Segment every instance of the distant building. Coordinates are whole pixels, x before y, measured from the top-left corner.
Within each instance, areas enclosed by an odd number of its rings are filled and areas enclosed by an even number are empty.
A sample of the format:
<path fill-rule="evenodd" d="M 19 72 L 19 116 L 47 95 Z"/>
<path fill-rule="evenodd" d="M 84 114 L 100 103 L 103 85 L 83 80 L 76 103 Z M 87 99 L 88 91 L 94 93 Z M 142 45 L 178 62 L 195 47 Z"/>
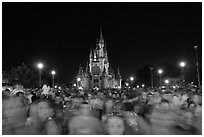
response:
<path fill-rule="evenodd" d="M 82 89 L 87 90 L 95 88 L 101 89 L 116 88 L 114 89 L 121 88 L 121 76 L 119 71 L 119 67 L 117 70 L 117 74 L 115 75 L 113 70 L 110 65 L 108 58 L 108 56 L 105 42 L 104 41 L 102 33 L 102 30 L 100 30 L 100 37 L 97 41 L 96 45 L 96 49 L 93 50 L 91 49 L 89 57 L 89 62 L 87 62 L 87 65 L 85 71 L 80 65 L 79 70 L 79 72 L 77 76 L 77 85 L 78 89 Z"/>

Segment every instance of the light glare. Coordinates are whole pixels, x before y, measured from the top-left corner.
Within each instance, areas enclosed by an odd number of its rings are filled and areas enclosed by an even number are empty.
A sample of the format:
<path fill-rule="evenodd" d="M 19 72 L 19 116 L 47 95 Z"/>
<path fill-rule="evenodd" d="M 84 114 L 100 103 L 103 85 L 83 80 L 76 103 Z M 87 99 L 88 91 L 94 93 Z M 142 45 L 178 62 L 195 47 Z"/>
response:
<path fill-rule="evenodd" d="M 43 64 L 41 63 L 39 63 L 38 66 L 39 69 L 42 69 L 43 68 Z"/>

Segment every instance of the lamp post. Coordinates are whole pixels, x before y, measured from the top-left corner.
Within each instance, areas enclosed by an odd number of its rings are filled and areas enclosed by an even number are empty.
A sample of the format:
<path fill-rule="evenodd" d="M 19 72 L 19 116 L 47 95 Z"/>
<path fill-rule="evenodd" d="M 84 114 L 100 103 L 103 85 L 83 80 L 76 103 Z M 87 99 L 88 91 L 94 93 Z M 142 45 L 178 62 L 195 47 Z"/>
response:
<path fill-rule="evenodd" d="M 37 68 L 38 66 L 39 72 L 39 87 L 41 87 L 41 77 L 43 65 L 42 63 L 38 63 Z"/>
<path fill-rule="evenodd" d="M 186 63 L 182 61 L 183 62 L 180 62 L 181 71 L 182 75 L 182 81 L 184 87 L 185 81 L 184 72 L 184 68 L 186 64 Z"/>
<path fill-rule="evenodd" d="M 77 81 L 78 88 L 81 88 L 81 84 L 80 81 L 81 83 L 81 78 L 79 77 L 78 76 Z"/>
<path fill-rule="evenodd" d="M 54 85 L 55 75 L 55 71 L 53 71 L 55 70 L 51 71 L 52 77 L 52 86 L 54 90 Z"/>
<path fill-rule="evenodd" d="M 150 67 L 151 75 L 151 86 L 153 89 L 153 67 Z"/>
<path fill-rule="evenodd" d="M 132 76 L 130 78 L 132 88 L 133 86 L 134 77 Z"/>
<path fill-rule="evenodd" d="M 198 83 L 198 87 L 200 87 L 200 82 L 199 69 L 198 56 L 197 50 L 198 46 L 193 47 L 195 48 L 196 54 L 196 59 L 197 73 Z"/>
<path fill-rule="evenodd" d="M 159 76 L 160 88 L 162 85 L 161 80 L 161 76 L 163 72 L 163 70 L 161 69 L 158 70 Z"/>

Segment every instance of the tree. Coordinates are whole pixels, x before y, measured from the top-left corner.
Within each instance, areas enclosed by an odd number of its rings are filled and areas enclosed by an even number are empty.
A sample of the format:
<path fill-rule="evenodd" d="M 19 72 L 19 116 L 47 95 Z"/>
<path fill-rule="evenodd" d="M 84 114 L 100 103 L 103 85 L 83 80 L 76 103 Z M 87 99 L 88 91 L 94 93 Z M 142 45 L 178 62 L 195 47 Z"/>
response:
<path fill-rule="evenodd" d="M 14 85 L 14 84 L 18 83 L 22 84 L 25 88 L 32 88 L 37 87 L 38 83 L 38 72 L 35 71 L 30 69 L 23 63 L 22 64 L 22 65 L 15 67 L 13 67 L 10 71 L 5 73 L 5 77 L 9 80 L 10 84 Z"/>

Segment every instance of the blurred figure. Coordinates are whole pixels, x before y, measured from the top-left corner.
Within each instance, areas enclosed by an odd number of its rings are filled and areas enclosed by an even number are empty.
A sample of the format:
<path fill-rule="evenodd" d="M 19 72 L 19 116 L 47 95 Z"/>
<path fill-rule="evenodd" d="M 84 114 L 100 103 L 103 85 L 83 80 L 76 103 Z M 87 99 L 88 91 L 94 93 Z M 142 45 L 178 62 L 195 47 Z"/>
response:
<path fill-rule="evenodd" d="M 185 135 L 196 135 L 200 134 L 198 129 L 193 126 L 194 118 L 193 113 L 190 111 L 182 111 L 182 117 L 181 115 L 179 122 L 177 127 L 176 125 L 176 131 L 175 129 L 176 133 L 175 131 L 176 134 Z"/>
<path fill-rule="evenodd" d="M 105 101 L 104 105 L 105 109 L 104 107 L 104 113 L 102 114 L 108 114 L 112 112 L 113 107 L 115 103 L 113 99 L 109 98 Z"/>
<path fill-rule="evenodd" d="M 168 101 L 162 101 L 158 107 L 154 108 L 152 112 L 149 115 L 149 121 L 150 123 L 145 122 L 144 124 L 143 122 L 143 133 L 149 135 L 170 135 L 174 134 L 174 130 L 173 130 L 176 124 L 174 112 L 170 111 L 169 106 L 169 105 Z"/>
<path fill-rule="evenodd" d="M 17 97 L 12 97 L 8 99 L 3 101 L 2 109 L 3 114 L 2 129 L 2 134 L 5 135 L 22 135 L 27 134 L 27 131 L 25 125 L 26 120 L 27 116 L 27 111 L 24 105 L 21 100 L 21 98 Z"/>
<path fill-rule="evenodd" d="M 110 116 L 105 120 L 104 124 L 105 122 L 105 126 L 106 134 L 111 135 L 125 135 L 125 123 L 124 119 L 118 116 Z"/>
<path fill-rule="evenodd" d="M 51 108 L 50 107 L 50 103 L 49 105 L 48 101 L 38 101 L 40 102 L 36 102 L 31 105 L 29 114 L 29 118 L 28 118 L 26 123 L 27 129 L 30 135 L 55 135 L 60 134 L 59 130 L 56 124 L 52 119 L 50 116 L 51 116 L 53 112 Z"/>
<path fill-rule="evenodd" d="M 91 114 L 90 107 L 88 104 L 84 104 L 80 107 L 78 115 L 74 117 L 69 121 L 68 126 L 69 134 L 72 135 L 101 135 L 103 134 L 103 130 L 102 126 L 100 122 L 97 118 L 92 116 Z"/>

